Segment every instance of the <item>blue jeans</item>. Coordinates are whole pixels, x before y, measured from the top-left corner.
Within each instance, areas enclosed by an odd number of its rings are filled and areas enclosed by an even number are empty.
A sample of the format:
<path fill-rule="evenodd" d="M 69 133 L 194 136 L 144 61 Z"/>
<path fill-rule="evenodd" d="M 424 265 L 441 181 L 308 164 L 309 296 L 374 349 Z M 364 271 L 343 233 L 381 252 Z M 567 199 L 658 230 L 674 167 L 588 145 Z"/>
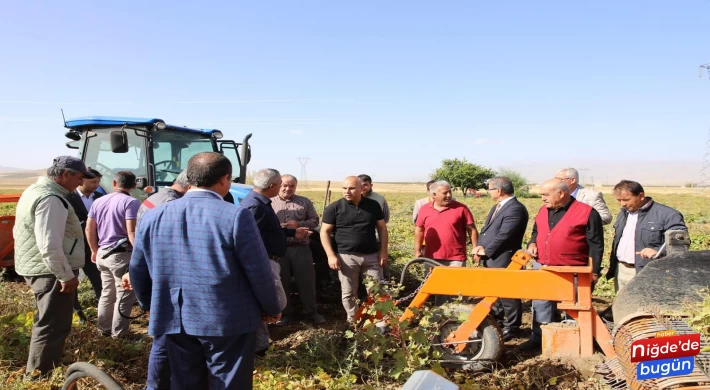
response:
<path fill-rule="evenodd" d="M 148 369 L 147 386 L 148 390 L 165 390 L 170 389 L 170 384 L 171 374 L 168 356 L 168 350 L 166 344 L 166 335 L 160 335 L 154 337 L 151 351 L 149 356 Z"/>

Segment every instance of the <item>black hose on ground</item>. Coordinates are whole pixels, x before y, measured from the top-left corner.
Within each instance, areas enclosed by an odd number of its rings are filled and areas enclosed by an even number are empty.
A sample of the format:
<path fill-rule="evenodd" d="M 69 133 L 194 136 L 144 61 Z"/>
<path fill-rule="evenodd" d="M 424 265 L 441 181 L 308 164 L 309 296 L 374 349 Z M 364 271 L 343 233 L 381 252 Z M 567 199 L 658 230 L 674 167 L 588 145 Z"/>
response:
<path fill-rule="evenodd" d="M 115 379 L 105 372 L 92 364 L 85 362 L 78 362 L 69 366 L 65 375 L 66 379 L 62 390 L 72 390 L 77 389 L 76 383 L 80 378 L 89 377 L 95 379 L 108 390 L 123 390 L 123 388 Z"/>
<path fill-rule="evenodd" d="M 432 259 L 420 257 L 409 261 L 404 267 L 402 271 L 400 281 L 400 285 L 403 285 L 407 269 L 408 269 L 410 265 L 421 263 L 428 263 L 429 265 L 436 266 L 444 266 L 444 265 Z"/>

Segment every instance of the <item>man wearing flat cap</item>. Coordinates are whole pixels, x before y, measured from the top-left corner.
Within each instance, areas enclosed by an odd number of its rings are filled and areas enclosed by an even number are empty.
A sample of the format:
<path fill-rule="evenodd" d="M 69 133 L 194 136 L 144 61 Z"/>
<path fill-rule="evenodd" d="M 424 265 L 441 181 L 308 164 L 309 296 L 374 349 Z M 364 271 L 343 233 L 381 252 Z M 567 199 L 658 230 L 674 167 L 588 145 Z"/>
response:
<path fill-rule="evenodd" d="M 17 204 L 16 221 L 13 229 L 16 272 L 24 278 L 34 292 L 37 308 L 35 316 L 26 371 L 32 375 L 36 369 L 44 376 L 61 364 L 65 340 L 71 329 L 74 300 L 79 282 L 77 276 L 85 261 L 84 242 L 81 224 L 72 206 L 66 199 L 83 181 L 94 177 L 79 158 L 67 156 L 56 157 L 45 178 L 41 177 L 24 191 Z"/>

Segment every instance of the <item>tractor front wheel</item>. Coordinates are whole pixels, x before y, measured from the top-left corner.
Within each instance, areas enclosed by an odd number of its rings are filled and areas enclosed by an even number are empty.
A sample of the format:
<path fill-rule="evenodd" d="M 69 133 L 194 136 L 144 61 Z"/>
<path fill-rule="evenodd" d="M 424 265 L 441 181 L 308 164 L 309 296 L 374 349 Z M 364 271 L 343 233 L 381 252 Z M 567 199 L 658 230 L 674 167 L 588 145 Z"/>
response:
<path fill-rule="evenodd" d="M 473 310 L 473 306 L 467 305 L 458 305 L 450 309 L 451 311 L 446 320 L 442 322 L 439 328 L 440 332 L 432 341 L 434 351 L 440 354 L 438 359 L 442 367 L 470 371 L 480 371 L 492 369 L 500 358 L 503 351 L 503 342 L 502 333 L 496 321 L 489 315 L 469 337 L 469 342 L 463 352 L 459 353 L 455 351 L 456 345 L 446 345 L 444 340 L 464 322 L 459 319 L 463 314 L 467 315 Z"/>

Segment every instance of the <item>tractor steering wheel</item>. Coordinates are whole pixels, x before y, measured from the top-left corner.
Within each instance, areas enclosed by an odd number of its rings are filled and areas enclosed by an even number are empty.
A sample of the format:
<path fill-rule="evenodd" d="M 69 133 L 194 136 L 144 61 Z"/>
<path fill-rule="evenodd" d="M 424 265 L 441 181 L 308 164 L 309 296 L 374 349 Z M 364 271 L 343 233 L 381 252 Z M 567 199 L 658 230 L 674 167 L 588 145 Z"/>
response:
<path fill-rule="evenodd" d="M 112 177 L 114 176 L 113 170 L 106 166 L 98 162 L 96 162 L 92 164 L 87 164 L 87 167 L 90 167 L 98 171 L 103 175 L 101 176 Z"/>
<path fill-rule="evenodd" d="M 165 160 L 155 163 L 154 165 L 156 168 L 157 170 L 158 165 L 165 164 L 166 164 L 166 169 L 176 168 L 176 166 L 173 160 Z"/>

